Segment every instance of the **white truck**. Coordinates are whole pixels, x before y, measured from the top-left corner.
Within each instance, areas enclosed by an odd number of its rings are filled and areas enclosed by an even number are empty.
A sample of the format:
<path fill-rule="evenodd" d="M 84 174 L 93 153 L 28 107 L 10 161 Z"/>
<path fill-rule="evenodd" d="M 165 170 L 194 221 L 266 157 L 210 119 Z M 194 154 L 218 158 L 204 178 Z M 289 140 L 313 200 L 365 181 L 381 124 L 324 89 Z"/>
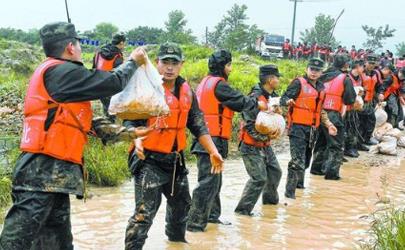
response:
<path fill-rule="evenodd" d="M 256 53 L 262 57 L 265 58 L 282 58 L 283 56 L 282 48 L 285 39 L 284 36 L 280 35 L 268 34 L 266 34 L 256 39 Z"/>

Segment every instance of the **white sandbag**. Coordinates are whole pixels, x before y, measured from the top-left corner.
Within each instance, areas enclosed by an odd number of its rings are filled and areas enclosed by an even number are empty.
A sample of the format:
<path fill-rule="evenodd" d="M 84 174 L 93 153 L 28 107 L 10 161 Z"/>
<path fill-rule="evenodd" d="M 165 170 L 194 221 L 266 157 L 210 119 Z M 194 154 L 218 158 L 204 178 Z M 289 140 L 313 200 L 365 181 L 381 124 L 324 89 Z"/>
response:
<path fill-rule="evenodd" d="M 402 134 L 400 130 L 396 128 L 394 128 L 390 130 L 385 133 L 386 136 L 390 136 L 394 137 L 398 139 L 402 136 Z"/>
<path fill-rule="evenodd" d="M 148 58 L 145 64 L 138 68 L 123 91 L 113 96 L 110 103 L 109 110 L 108 110 L 110 114 L 115 115 L 122 119 L 129 119 L 133 120 L 138 119 L 146 119 L 153 116 L 161 116 L 168 115 L 170 111 L 165 99 L 165 92 L 162 83 L 162 77 Z"/>
<path fill-rule="evenodd" d="M 353 109 L 357 111 L 362 110 L 364 105 L 364 102 L 362 97 L 358 95 L 357 94 L 355 101 L 355 103 L 353 105 Z"/>
<path fill-rule="evenodd" d="M 272 112 L 266 112 L 260 111 L 256 119 L 255 125 L 255 129 L 260 133 L 265 135 L 277 133 L 278 132 L 280 137 L 284 131 L 286 126 L 285 121 L 282 115 Z"/>
<path fill-rule="evenodd" d="M 386 135 L 388 132 L 389 131 L 393 129 L 393 126 L 389 123 L 385 122 L 384 124 L 378 127 L 376 127 L 373 133 L 373 137 L 377 139 L 378 141 L 382 141 L 382 137 Z"/>
<path fill-rule="evenodd" d="M 397 144 L 400 148 L 401 147 L 405 147 L 405 136 L 402 136 L 398 139 Z"/>
<path fill-rule="evenodd" d="M 388 117 L 388 116 L 384 109 L 380 106 L 378 106 L 375 111 L 376 121 L 376 127 L 380 127 L 382 125 L 387 121 Z"/>
<path fill-rule="evenodd" d="M 379 145 L 378 143 L 379 152 L 382 154 L 393 155 L 397 155 L 397 138 L 389 136 L 383 136 L 382 141 Z"/>

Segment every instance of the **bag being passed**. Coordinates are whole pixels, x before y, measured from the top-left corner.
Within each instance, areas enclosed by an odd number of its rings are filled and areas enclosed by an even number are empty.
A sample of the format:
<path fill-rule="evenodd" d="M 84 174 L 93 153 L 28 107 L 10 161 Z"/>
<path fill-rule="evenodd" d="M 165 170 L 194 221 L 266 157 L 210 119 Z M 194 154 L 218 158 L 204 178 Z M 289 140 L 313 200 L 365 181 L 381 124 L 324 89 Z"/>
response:
<path fill-rule="evenodd" d="M 110 114 L 115 115 L 122 119 L 136 120 L 137 119 L 146 119 L 155 116 L 162 116 L 170 114 L 170 110 L 165 100 L 165 92 L 162 83 L 162 77 L 148 58 L 145 64 L 138 68 L 123 91 L 111 97 L 110 105 L 108 110 Z"/>

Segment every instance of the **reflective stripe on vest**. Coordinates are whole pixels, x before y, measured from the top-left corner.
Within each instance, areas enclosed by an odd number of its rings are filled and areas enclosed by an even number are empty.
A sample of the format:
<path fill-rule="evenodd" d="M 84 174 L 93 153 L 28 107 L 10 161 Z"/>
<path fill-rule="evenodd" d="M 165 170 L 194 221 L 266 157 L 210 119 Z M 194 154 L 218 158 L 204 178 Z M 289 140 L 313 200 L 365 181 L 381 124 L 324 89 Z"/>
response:
<path fill-rule="evenodd" d="M 384 99 L 386 100 L 391 94 L 398 95 L 398 91 L 399 91 L 401 84 L 400 86 L 399 80 L 396 75 L 392 74 L 391 75 L 393 80 L 392 84 L 388 87 L 384 93 Z"/>
<path fill-rule="evenodd" d="M 105 71 L 109 71 L 113 70 L 114 66 L 115 60 L 121 57 L 121 55 L 120 54 L 116 54 L 111 60 L 108 60 L 102 57 L 100 53 L 98 52 L 96 56 L 96 60 L 95 65 L 96 65 L 96 69 Z"/>
<path fill-rule="evenodd" d="M 215 96 L 215 89 L 217 85 L 220 81 L 226 82 L 223 77 L 206 76 L 198 86 L 196 91 L 196 95 L 198 100 L 199 106 L 201 110 L 204 114 L 205 121 L 208 129 L 211 136 L 215 136 L 220 137 L 226 139 L 230 139 L 232 132 L 232 120 L 234 113 L 232 110 L 225 106 L 220 103 Z"/>
<path fill-rule="evenodd" d="M 334 111 L 341 112 L 342 106 L 343 106 L 343 102 L 342 98 L 344 90 L 344 81 L 346 77 L 346 74 L 342 73 L 330 81 L 325 83 L 324 82 L 325 90 L 325 100 L 323 106 L 324 110 L 332 110 Z"/>
<path fill-rule="evenodd" d="M 323 91 L 319 92 L 309 83 L 302 77 L 297 78 L 299 79 L 301 85 L 301 89 L 299 94 L 291 111 L 288 115 L 290 116 L 288 120 L 292 123 L 304 125 L 311 126 L 319 127 L 320 123 L 320 118 L 321 114 L 322 106 L 325 96 L 325 92 Z M 290 123 L 288 126 L 290 127 Z"/>
<path fill-rule="evenodd" d="M 48 57 L 48 59 L 38 67 L 31 78 L 25 99 L 24 110 L 23 132 L 20 146 L 21 150 L 27 152 L 45 154 L 63 160 L 79 164 L 82 164 L 83 153 L 84 147 L 87 142 L 87 132 L 91 129 L 92 113 L 90 102 L 64 103 L 58 103 L 50 97 L 45 87 L 43 76 L 47 69 L 66 62 Z M 44 130 L 49 108 L 57 108 L 54 118 L 48 130 Z"/>
<path fill-rule="evenodd" d="M 264 147 L 271 145 L 271 141 L 269 140 L 265 142 L 257 141 L 252 137 L 251 137 L 247 131 L 244 126 L 244 122 L 242 120 L 240 128 L 240 137 L 239 139 L 246 144 L 252 146 L 261 148 Z M 262 94 L 258 99 L 260 101 L 264 101 L 262 102 L 268 103 L 268 101 Z"/>
<path fill-rule="evenodd" d="M 170 90 L 165 87 L 165 94 L 166 102 L 170 109 L 170 114 L 166 117 L 153 117 L 148 120 L 148 126 L 152 127 L 153 129 L 143 142 L 143 147 L 148 150 L 163 153 L 171 153 L 176 142 L 176 151 L 179 152 L 185 149 L 187 144 L 186 141 L 186 128 L 188 115 L 192 102 L 192 94 L 191 89 L 188 83 L 185 82 L 181 85 L 179 98 L 176 97 Z"/>

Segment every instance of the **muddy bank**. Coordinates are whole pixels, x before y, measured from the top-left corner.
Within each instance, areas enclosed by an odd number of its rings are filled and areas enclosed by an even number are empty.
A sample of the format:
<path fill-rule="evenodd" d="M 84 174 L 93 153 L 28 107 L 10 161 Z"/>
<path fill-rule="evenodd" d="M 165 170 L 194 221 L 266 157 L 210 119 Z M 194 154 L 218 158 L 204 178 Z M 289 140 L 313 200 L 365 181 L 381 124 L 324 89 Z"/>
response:
<path fill-rule="evenodd" d="M 227 161 L 222 191 L 223 218 L 232 222 L 232 226 L 215 225 L 209 224 L 206 233 L 187 233 L 188 244 L 179 244 L 169 243 L 164 235 L 165 202 L 163 202 L 152 227 L 144 249 L 311 249 L 351 249 L 359 247 L 361 243 L 367 240 L 371 219 L 370 214 L 384 206 L 387 201 L 399 206 L 405 205 L 405 172 L 404 149 L 399 149 L 399 157 L 375 155 L 362 152 L 361 157 L 343 165 L 341 173 L 342 181 L 325 181 L 322 177 L 306 174 L 306 190 L 298 191 L 298 199 L 292 204 L 284 205 L 284 197 L 278 206 L 262 206 L 259 201 L 254 211 L 262 214 L 257 217 L 236 216 L 233 212 L 248 176 L 240 159 Z M 72 200 L 72 220 L 76 249 L 123 249 L 124 233 L 127 221 L 134 208 L 133 183 L 129 182 L 118 188 L 108 188 L 92 189 L 95 196 L 84 204 L 77 200 Z M 283 197 L 286 175 L 286 168 L 289 158 L 287 141 L 282 141 L 282 153 L 277 155 L 283 170 L 283 175 L 279 190 L 280 197 Z M 195 187 L 197 176 L 196 167 L 190 167 L 189 181 L 191 190 Z M 373 162 L 384 165 L 375 168 Z"/>

